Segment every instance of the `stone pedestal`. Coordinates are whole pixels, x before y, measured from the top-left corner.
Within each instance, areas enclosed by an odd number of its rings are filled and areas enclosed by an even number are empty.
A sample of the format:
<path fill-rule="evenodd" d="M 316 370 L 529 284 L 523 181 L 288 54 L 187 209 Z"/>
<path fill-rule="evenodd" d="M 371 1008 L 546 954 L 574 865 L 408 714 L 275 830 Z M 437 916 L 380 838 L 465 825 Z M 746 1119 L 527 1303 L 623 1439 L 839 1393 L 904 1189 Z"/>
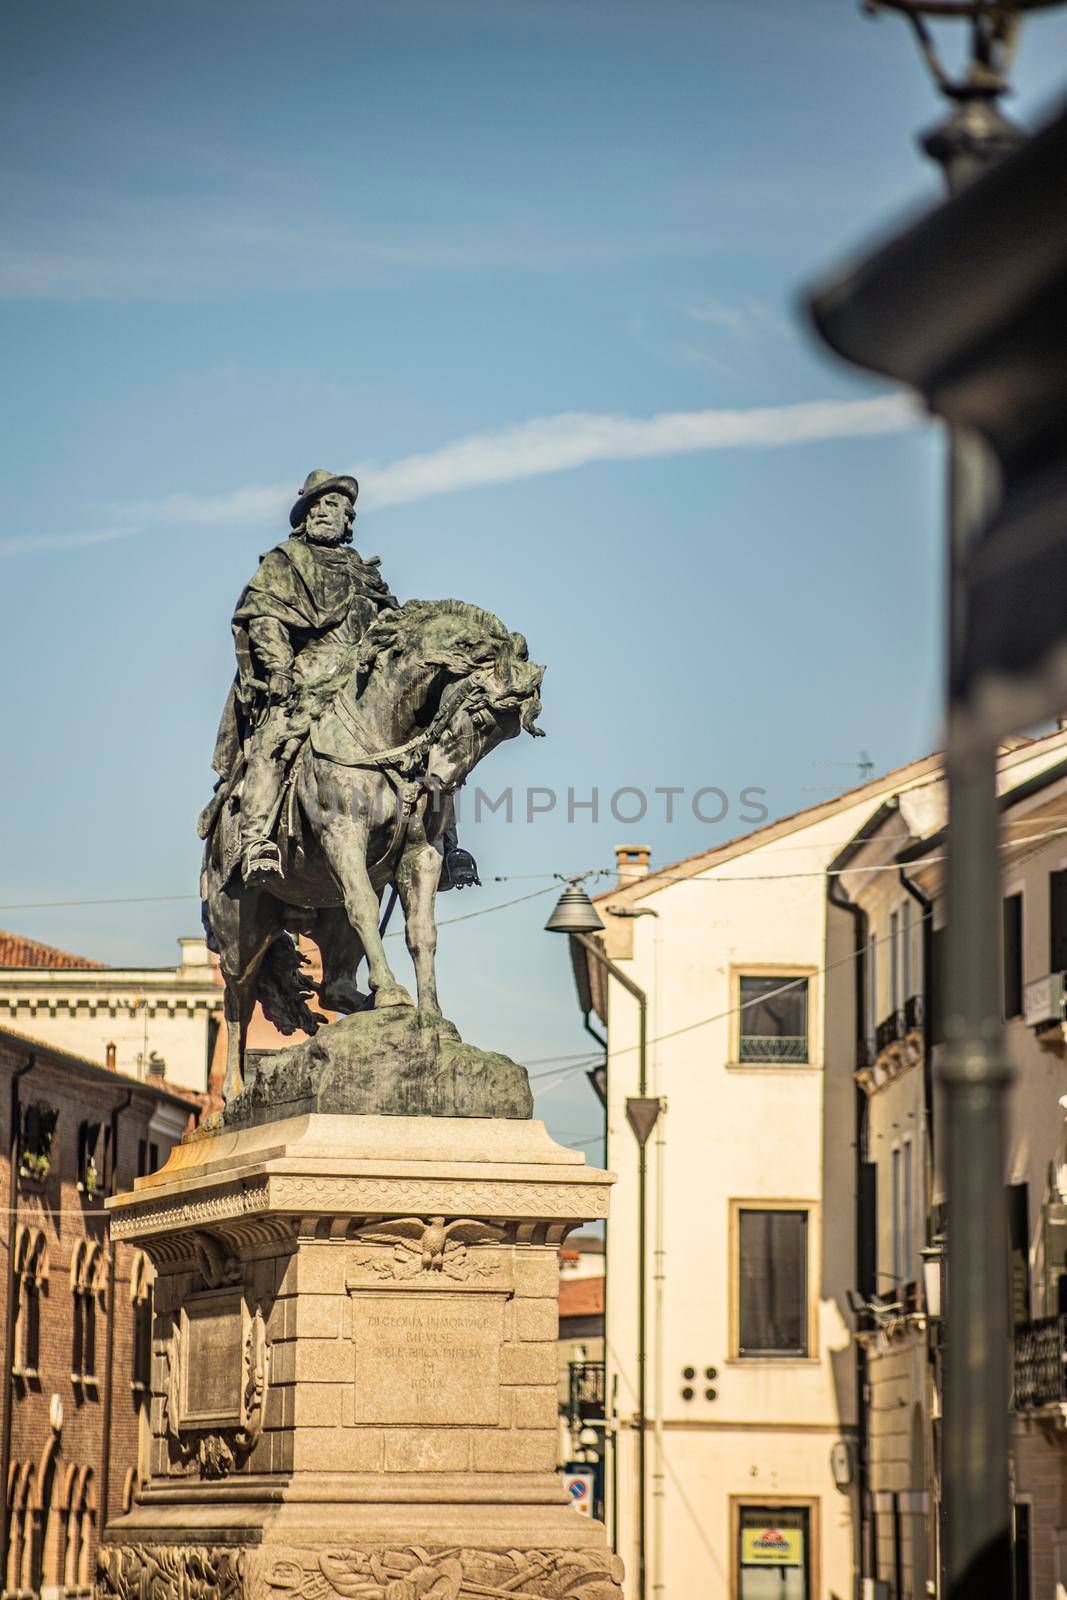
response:
<path fill-rule="evenodd" d="M 540 1122 L 481 1118 L 311 1114 L 196 1137 L 174 1151 L 166 1167 L 110 1203 L 113 1234 L 144 1249 L 156 1265 L 151 1475 L 132 1511 L 109 1525 L 101 1548 L 97 1595 L 136 1600 L 621 1600 L 621 1564 L 607 1548 L 604 1529 L 567 1505 L 557 1471 L 557 1250 L 569 1229 L 606 1214 L 610 1177 L 550 1140 Z"/>

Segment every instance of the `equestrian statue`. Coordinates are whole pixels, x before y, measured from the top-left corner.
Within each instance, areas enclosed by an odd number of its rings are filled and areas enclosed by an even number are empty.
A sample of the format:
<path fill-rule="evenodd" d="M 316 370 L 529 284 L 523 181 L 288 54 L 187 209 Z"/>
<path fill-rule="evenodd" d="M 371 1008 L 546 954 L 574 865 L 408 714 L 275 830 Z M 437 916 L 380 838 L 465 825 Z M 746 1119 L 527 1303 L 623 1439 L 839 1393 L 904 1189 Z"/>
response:
<path fill-rule="evenodd" d="M 238 669 L 220 723 L 213 762 L 219 781 L 198 827 L 205 844 L 201 889 L 208 942 L 220 957 L 227 1029 L 226 1104 L 244 1091 L 245 1037 L 256 1001 L 281 1032 L 314 1035 L 326 1020 L 311 1003 L 344 1016 L 326 1035 L 361 1021 L 360 1013 L 403 1014 L 458 1041 L 458 1033 L 442 1018 L 435 985 L 436 892 L 478 883 L 476 865 L 455 839 L 454 794 L 489 750 L 524 730 L 536 736 L 543 668 L 530 661 L 524 636 L 508 631 L 492 613 L 458 600 L 397 602 L 378 571 L 378 558 L 362 559 L 351 544 L 358 485 L 354 478 L 318 470 L 307 476 L 290 514 L 291 536 L 264 556 L 232 615 Z M 383 928 L 398 897 L 416 978 L 417 1003 L 397 980 L 385 955 Z M 322 982 L 311 983 L 297 946 L 301 933 L 313 939 L 322 954 Z M 357 980 L 366 960 L 366 991 Z"/>

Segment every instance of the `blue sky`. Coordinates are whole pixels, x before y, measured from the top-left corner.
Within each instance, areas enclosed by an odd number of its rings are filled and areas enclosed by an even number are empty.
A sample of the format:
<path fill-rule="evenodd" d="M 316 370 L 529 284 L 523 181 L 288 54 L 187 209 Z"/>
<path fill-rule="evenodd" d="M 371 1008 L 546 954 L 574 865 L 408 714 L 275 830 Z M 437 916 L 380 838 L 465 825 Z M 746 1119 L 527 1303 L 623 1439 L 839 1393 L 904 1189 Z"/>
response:
<path fill-rule="evenodd" d="M 495 609 L 546 665 L 544 739 L 507 745 L 480 771 L 486 788 L 549 786 L 562 803 L 532 824 L 495 817 L 464 829 L 486 873 L 511 879 L 440 901 L 441 920 L 546 888 L 551 873 L 609 866 L 615 842 L 648 842 L 662 863 L 743 831 L 739 791 L 760 786 L 773 816 L 855 782 L 860 751 L 889 768 L 935 745 L 938 729 L 941 469 L 938 441 L 889 394 L 818 353 L 795 308 L 803 286 L 938 190 L 912 140 L 941 113 L 904 26 L 840 0 L 284 0 L 42 2 L 8 15 L 0 96 L 0 309 L 5 365 L 0 563 L 10 681 L 0 924 L 109 961 L 167 962 L 198 919 L 194 900 L 9 910 L 23 902 L 196 894 L 195 814 L 210 792 L 212 733 L 232 666 L 228 614 L 259 553 L 283 535 L 290 494 L 313 465 L 358 471 L 364 483 L 356 539 L 403 597 L 456 595 Z M 442 996 L 468 1037 L 529 1061 L 583 1049 L 564 946 L 539 931 L 553 897 L 547 894 L 442 934 Z M 1062 90 L 1067 15 L 1030 22 L 1015 73 L 1014 115 L 1033 123 Z M 698 822 L 687 803 L 629 826 L 612 819 L 607 802 L 618 787 L 721 787 L 731 808 L 719 825 Z M 570 1140 L 595 1133 L 596 1107 L 572 1077 L 540 1103 L 552 1128 Z M 565 791 L 597 787 L 602 817 L 567 823 Z"/>

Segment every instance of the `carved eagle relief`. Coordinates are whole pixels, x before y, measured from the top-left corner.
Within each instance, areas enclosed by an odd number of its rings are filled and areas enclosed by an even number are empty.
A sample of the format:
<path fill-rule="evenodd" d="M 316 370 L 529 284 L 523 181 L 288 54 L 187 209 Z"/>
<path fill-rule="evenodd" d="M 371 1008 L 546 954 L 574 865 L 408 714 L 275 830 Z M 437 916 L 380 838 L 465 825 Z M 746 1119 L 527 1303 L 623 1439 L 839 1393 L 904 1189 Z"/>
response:
<path fill-rule="evenodd" d="M 489 1276 L 495 1269 L 495 1262 L 476 1263 L 468 1254 L 468 1245 L 502 1242 L 504 1235 L 500 1227 L 471 1219 L 457 1219 L 449 1222 L 441 1215 L 425 1218 L 390 1219 L 366 1224 L 359 1232 L 360 1242 L 393 1245 L 391 1256 L 385 1257 L 378 1252 L 369 1252 L 354 1258 L 356 1265 L 364 1266 L 380 1277 L 413 1278 L 424 1272 L 437 1272 L 457 1280 L 473 1276 Z"/>

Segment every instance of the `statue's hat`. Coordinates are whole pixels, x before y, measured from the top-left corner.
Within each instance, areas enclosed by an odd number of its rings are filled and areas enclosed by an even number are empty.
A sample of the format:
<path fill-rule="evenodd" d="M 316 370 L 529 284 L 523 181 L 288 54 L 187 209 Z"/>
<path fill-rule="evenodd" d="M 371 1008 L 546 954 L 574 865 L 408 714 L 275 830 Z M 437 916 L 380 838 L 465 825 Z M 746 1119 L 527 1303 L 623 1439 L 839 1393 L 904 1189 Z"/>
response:
<path fill-rule="evenodd" d="M 354 504 L 358 496 L 358 482 L 353 476 L 335 475 L 325 469 L 316 469 L 309 473 L 290 512 L 290 525 L 295 528 L 303 521 L 308 509 L 313 502 L 330 491 L 337 490 L 347 495 Z"/>

